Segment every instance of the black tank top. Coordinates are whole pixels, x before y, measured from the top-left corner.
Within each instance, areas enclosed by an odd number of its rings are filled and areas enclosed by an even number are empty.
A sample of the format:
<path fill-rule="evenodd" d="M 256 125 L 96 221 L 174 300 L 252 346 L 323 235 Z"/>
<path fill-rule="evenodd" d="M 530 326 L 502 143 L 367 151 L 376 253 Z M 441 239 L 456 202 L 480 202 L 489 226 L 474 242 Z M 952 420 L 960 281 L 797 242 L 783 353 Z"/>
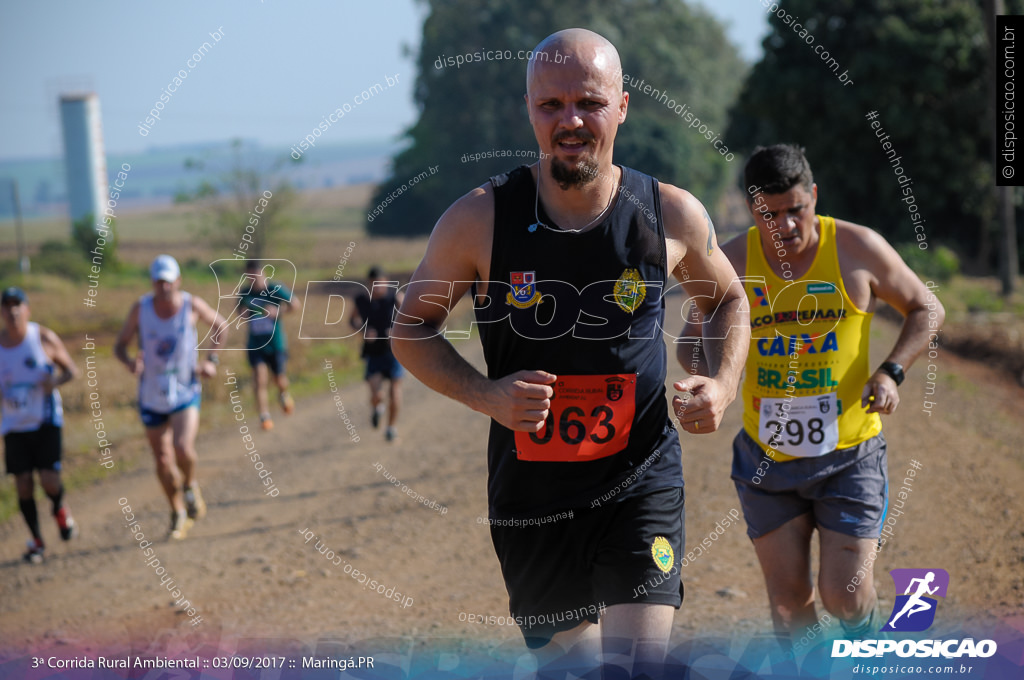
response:
<path fill-rule="evenodd" d="M 364 339 L 361 355 L 364 358 L 374 356 L 385 356 L 391 354 L 390 337 L 390 330 L 393 326 L 396 303 L 396 295 L 390 291 L 381 297 L 375 298 L 362 293 L 355 302 L 358 313 L 364 320 L 368 327 L 376 331 L 377 337 L 372 339 Z"/>
<path fill-rule="evenodd" d="M 487 297 L 474 305 L 489 376 L 493 380 L 523 369 L 545 370 L 558 376 L 550 416 L 541 434 L 514 433 L 492 419 L 488 447 L 488 507 L 492 518 L 536 517 L 566 509 L 595 507 L 659 489 L 683 486 L 678 433 L 669 417 L 666 395 L 666 348 L 662 333 L 667 278 L 665 241 L 657 179 L 624 167 L 616 206 L 602 222 L 585 232 L 575 234 L 534 225 L 535 184 L 527 165 L 491 179 L 495 198 L 494 232 Z M 541 206 L 540 221 L 552 225 Z"/>

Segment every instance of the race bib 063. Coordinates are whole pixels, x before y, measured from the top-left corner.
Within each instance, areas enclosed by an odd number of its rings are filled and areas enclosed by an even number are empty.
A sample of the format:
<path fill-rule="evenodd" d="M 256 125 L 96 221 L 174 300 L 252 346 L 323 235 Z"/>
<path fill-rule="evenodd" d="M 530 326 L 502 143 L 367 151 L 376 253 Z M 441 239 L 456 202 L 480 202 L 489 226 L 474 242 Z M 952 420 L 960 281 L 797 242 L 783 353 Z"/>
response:
<path fill-rule="evenodd" d="M 583 462 L 611 456 L 627 447 L 636 407 L 636 374 L 612 374 L 608 375 L 588 375 L 560 376 L 553 387 L 554 391 L 548 416 L 543 428 L 537 433 L 514 432 L 518 459 L 528 461 L 563 462 Z"/>
<path fill-rule="evenodd" d="M 763 397 L 760 402 L 759 421 L 759 441 L 785 454 L 796 457 L 816 457 L 832 452 L 837 448 L 839 439 L 837 398 L 835 392 L 825 394 L 794 398 L 772 399 Z"/>

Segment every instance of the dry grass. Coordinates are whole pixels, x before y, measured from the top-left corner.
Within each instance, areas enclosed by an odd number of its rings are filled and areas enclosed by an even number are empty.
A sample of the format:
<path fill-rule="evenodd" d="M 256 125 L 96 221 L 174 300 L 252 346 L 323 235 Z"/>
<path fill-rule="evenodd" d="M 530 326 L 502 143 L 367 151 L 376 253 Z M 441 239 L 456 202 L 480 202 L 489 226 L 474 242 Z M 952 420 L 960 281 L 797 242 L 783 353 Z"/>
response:
<path fill-rule="evenodd" d="M 29 294 L 33 320 L 58 332 L 84 375 L 90 355 L 96 386 L 89 388 L 87 376 L 61 387 L 65 408 L 65 480 L 69 489 L 141 465 L 150 465 L 148 450 L 136 409 L 137 380 L 113 358 L 113 344 L 132 302 L 150 289 L 146 268 L 158 253 L 173 254 L 183 266 L 183 288 L 216 305 L 219 285 L 208 263 L 232 255 L 213 248 L 197 239 L 195 211 L 187 206 L 171 206 L 147 211 L 129 212 L 119 216 L 119 256 L 125 265 L 120 272 L 102 271 L 94 308 L 83 304 L 88 288 L 86 280 L 38 273 L 7 278 L 0 285 L 21 285 Z M 343 271 L 344 279 L 360 280 L 375 263 L 406 278 L 425 251 L 426 239 L 371 239 L 362 231 L 362 215 L 373 188 L 369 185 L 299 193 L 291 213 L 296 226 L 270 257 L 289 259 L 296 265 L 296 293 L 300 300 L 306 296 L 306 281 L 332 279 L 347 248 L 354 243 Z M 284 323 L 289 339 L 289 374 L 297 397 L 325 390 L 322 372 L 323 358 L 330 358 L 342 379 L 355 380 L 361 376 L 357 338 L 340 341 L 298 340 L 299 318 L 286 317 Z M 219 401 L 225 399 L 224 370 L 238 374 L 247 412 L 255 412 L 250 371 L 243 352 L 224 352 L 220 377 L 204 385 L 203 400 Z M 40 245 L 50 239 L 68 240 L 70 231 L 67 221 L 53 219 L 27 223 L 24 230 L 30 255 L 37 255 Z M 99 403 L 102 426 L 117 464 L 110 472 L 100 466 L 92 404 Z M 0 260 L 16 258 L 14 222 L 0 222 Z M 11 483 L 0 484 L 0 521 L 17 510 Z M 227 424 L 229 416 L 225 410 L 204 408 L 201 431 Z M 237 330 L 228 343 L 240 349 L 245 338 Z M 85 349 L 90 341 L 96 350 Z"/>

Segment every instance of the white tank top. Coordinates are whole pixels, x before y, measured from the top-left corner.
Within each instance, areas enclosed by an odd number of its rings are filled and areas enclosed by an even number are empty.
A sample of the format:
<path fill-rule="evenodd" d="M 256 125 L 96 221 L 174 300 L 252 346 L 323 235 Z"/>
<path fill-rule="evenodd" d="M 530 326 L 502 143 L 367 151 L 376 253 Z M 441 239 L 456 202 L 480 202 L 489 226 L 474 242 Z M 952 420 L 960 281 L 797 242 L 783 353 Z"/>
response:
<path fill-rule="evenodd" d="M 55 367 L 41 344 L 39 325 L 29 321 L 25 338 L 17 346 L 8 348 L 0 347 L 0 388 L 3 396 L 1 434 L 13 432 L 27 432 L 37 430 L 43 425 L 63 426 L 62 401 L 56 388 L 45 394 L 40 384 L 47 375 L 54 375 Z"/>
<path fill-rule="evenodd" d="M 192 299 L 190 293 L 182 292 L 182 306 L 174 316 L 168 319 L 162 319 L 156 314 L 151 293 L 140 298 L 139 321 L 140 346 L 143 352 L 144 367 L 139 386 L 139 402 L 141 407 L 160 413 L 169 413 L 193 400 L 200 393 L 200 384 L 196 377 L 197 351 L 198 340 L 195 326 L 192 322 Z"/>

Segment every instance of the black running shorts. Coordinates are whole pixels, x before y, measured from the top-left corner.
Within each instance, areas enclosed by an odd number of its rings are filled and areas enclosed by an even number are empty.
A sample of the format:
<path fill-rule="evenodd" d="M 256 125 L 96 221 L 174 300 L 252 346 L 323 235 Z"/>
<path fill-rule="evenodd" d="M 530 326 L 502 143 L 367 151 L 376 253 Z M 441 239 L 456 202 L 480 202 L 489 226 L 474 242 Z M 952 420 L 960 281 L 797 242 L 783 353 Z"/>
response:
<path fill-rule="evenodd" d="M 683 595 L 679 564 L 684 544 L 684 492 L 682 488 L 669 488 L 594 508 L 573 510 L 571 515 L 537 525 L 521 520 L 491 520 L 491 535 L 510 599 L 510 611 L 530 648 L 544 647 L 556 633 L 574 628 L 584 621 L 597 622 L 604 608 L 620 604 L 663 604 L 680 608 Z"/>
<path fill-rule="evenodd" d="M 61 471 L 62 430 L 59 426 L 44 424 L 37 430 L 25 432 L 10 432 L 4 436 L 6 470 L 8 474 L 16 475 L 37 470 L 46 470 Z"/>

